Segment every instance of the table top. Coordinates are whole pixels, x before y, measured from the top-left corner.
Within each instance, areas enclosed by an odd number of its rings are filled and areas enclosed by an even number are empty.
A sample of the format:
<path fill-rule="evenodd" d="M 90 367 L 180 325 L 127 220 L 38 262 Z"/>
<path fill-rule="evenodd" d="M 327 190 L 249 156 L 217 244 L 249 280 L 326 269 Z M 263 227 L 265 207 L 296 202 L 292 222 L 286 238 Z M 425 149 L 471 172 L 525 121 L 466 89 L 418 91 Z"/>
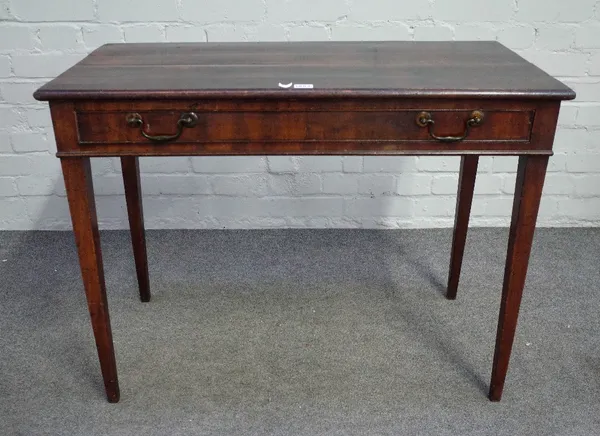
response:
<path fill-rule="evenodd" d="M 392 97 L 417 98 L 494 98 L 571 99 L 576 95 L 571 89 L 497 42 L 388 42 L 284 42 L 232 43 L 168 43 L 110 44 L 102 46 L 73 67 L 38 90 L 34 95 L 37 100 L 69 99 L 110 99 L 241 98 Z"/>

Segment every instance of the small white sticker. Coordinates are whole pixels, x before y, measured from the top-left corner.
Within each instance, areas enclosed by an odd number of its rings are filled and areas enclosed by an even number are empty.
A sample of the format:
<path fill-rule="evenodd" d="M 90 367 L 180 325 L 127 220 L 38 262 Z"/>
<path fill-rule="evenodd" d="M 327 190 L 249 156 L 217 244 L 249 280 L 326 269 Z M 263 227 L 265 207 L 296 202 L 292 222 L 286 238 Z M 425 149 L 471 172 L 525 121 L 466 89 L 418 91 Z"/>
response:
<path fill-rule="evenodd" d="M 292 86 L 296 89 L 312 89 L 314 88 L 313 84 L 295 84 Z"/>

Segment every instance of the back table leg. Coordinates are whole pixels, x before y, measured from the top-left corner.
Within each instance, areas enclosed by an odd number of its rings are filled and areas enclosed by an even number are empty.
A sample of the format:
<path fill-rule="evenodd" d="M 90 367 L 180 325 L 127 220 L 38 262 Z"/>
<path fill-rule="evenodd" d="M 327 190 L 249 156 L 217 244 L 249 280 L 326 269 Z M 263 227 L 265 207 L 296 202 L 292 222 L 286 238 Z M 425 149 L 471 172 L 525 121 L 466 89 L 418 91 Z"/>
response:
<path fill-rule="evenodd" d="M 461 163 L 458 187 L 455 221 L 452 244 L 447 292 L 446 297 L 452 300 L 456 299 L 457 292 L 466 240 L 477 170 L 479 157 L 478 155 L 466 155 L 461 157 Z"/>
<path fill-rule="evenodd" d="M 79 157 L 77 158 L 61 158 L 62 167 L 75 237 L 78 250 L 79 259 L 88 306 L 107 397 L 109 402 L 118 402 L 120 397 L 117 375 L 116 363 L 106 294 L 100 242 L 89 157 Z"/>
<path fill-rule="evenodd" d="M 150 301 L 150 292 L 148 266 L 145 236 L 142 201 L 141 194 L 141 186 L 138 157 L 132 156 L 121 157 L 121 162 L 124 184 L 130 229 L 139 288 L 140 298 L 142 302 L 146 302 Z"/>
<path fill-rule="evenodd" d="M 519 160 L 515 193 L 511 223 L 501 303 L 489 395 L 490 401 L 499 401 L 501 398 L 515 333 L 522 294 L 525 282 L 529 259 L 548 161 L 548 156 L 521 156 Z"/>

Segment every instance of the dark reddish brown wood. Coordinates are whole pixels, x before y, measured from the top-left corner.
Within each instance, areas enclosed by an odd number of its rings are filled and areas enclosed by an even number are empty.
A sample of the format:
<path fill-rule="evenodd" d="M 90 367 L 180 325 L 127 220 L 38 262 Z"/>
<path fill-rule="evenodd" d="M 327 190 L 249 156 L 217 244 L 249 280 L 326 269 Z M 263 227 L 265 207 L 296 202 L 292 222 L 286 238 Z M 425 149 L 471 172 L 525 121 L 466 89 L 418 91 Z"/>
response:
<path fill-rule="evenodd" d="M 131 237 L 133 248 L 140 298 L 142 302 L 149 302 L 151 297 L 150 291 L 148 265 L 144 224 L 139 163 L 137 157 L 130 156 L 128 157 L 121 157 L 121 162 L 125 193 Z"/>
<path fill-rule="evenodd" d="M 313 42 L 307 43 L 121 44 L 104 46 L 34 93 L 37 99 L 50 101 L 58 154 L 62 159 L 83 276 L 109 401 L 118 401 L 118 390 L 89 166 L 89 156 L 122 156 L 124 179 L 141 299 L 150 298 L 137 156 L 212 155 L 404 155 L 463 155 L 448 290 L 448 298 L 455 298 L 466 236 L 478 155 L 519 155 L 519 172 L 489 399 L 499 400 L 509 360 L 546 165 L 552 146 L 561 100 L 575 98 L 572 90 L 496 42 Z M 152 134 L 172 134 L 181 112 L 196 112 L 200 121 L 194 129 L 185 129 L 177 140 L 159 143 L 143 139 L 139 129 L 126 126 L 125 115 L 133 111 L 143 115 L 145 132 Z M 424 110 L 434 114 L 436 135 L 459 136 L 464 128 L 464 123 L 472 110 L 483 110 L 487 119 L 464 140 L 453 143 L 440 142 L 430 137 L 426 129 L 416 125 L 417 114 Z M 313 83 L 314 89 L 280 89 L 279 83 Z"/>
<path fill-rule="evenodd" d="M 62 158 L 61 162 L 72 221 L 79 257 L 80 264 L 87 301 L 108 402 L 118 402 L 120 397 L 116 364 L 105 285 L 99 234 L 89 158 Z"/>
<path fill-rule="evenodd" d="M 490 400 L 498 402 L 501 398 L 515 333 L 521 300 L 525 282 L 529 259 L 548 161 L 548 157 L 540 156 L 522 156 L 519 160 L 508 247 L 501 303 L 489 395 Z"/>
<path fill-rule="evenodd" d="M 474 155 L 470 156 L 462 156 L 459 177 L 455 220 L 452 244 L 447 292 L 446 297 L 452 300 L 456 299 L 457 292 L 468 229 L 469 220 L 476 178 L 479 156 Z"/>
<path fill-rule="evenodd" d="M 340 98 L 357 97 L 444 98 L 451 99 L 474 98 L 567 99 L 574 98 L 573 91 L 497 42 L 389 42 L 205 43 L 110 44 L 99 48 L 82 61 L 36 92 L 35 97 L 40 100 L 63 99 L 175 99 L 236 98 Z M 279 83 L 313 84 L 313 89 L 281 89 Z"/>
<path fill-rule="evenodd" d="M 365 111 L 358 108 L 353 111 L 334 111 L 323 109 L 308 111 L 264 111 L 233 112 L 223 111 L 215 112 L 193 111 L 198 117 L 198 125 L 192 128 L 184 128 L 180 137 L 170 143 L 184 143 L 197 142 L 210 143 L 233 142 L 257 142 L 315 141 L 322 142 L 350 141 L 367 143 L 382 141 L 437 142 L 430 137 L 427 129 L 417 125 L 415 119 L 422 110 L 384 111 Z M 129 127 L 126 121 L 128 114 L 135 113 L 140 115 L 144 122 L 144 131 L 150 135 L 171 134 L 177 131 L 177 123 L 182 110 L 158 111 L 133 110 L 120 112 L 80 112 L 77 116 L 81 144 L 131 143 L 135 144 L 154 143 L 142 135 L 139 127 Z M 492 141 L 529 142 L 534 111 L 499 111 L 492 109 L 485 112 L 485 119 L 482 125 L 472 129 L 464 142 L 479 141 Z M 429 111 L 436 122 L 435 133 L 442 135 L 462 135 L 472 110 L 454 110 L 442 111 L 438 109 Z M 478 107 L 474 102 L 473 111 Z"/>

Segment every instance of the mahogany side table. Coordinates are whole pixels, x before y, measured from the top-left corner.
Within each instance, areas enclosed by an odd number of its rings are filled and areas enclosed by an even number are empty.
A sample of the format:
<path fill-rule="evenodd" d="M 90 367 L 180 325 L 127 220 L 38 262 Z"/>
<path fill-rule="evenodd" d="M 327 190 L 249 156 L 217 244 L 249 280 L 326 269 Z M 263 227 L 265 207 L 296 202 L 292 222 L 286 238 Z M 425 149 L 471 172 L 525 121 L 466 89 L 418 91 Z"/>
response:
<path fill-rule="evenodd" d="M 119 401 L 117 372 L 106 293 L 90 163 L 90 157 L 120 156 L 141 301 L 150 299 L 138 156 L 215 155 L 379 155 L 461 155 L 461 163 L 447 297 L 456 299 L 479 155 L 517 155 L 519 159 L 489 396 L 493 402 L 501 398 L 513 342 L 546 169 L 552 149 L 561 100 L 574 99 L 575 92 L 497 42 L 310 42 L 302 43 L 268 43 L 112 44 L 103 46 L 34 93 L 35 99 L 49 101 L 58 151 L 61 162 L 86 295 L 108 402 Z"/>

